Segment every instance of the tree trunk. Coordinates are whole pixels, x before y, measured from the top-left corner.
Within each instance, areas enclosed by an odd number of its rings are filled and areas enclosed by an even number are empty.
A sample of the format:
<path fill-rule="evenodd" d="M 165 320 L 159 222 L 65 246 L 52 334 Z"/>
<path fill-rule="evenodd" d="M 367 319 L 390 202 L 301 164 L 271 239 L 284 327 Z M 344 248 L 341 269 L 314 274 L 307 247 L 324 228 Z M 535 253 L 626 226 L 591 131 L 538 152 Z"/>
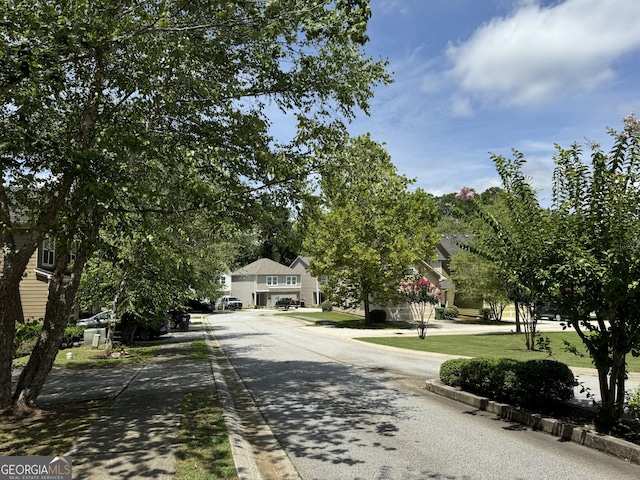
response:
<path fill-rule="evenodd" d="M 364 321 L 365 325 L 371 325 L 370 310 L 370 302 L 368 296 L 369 295 L 366 295 L 364 301 Z"/>
<path fill-rule="evenodd" d="M 521 325 L 519 309 L 519 302 L 515 300 L 514 304 L 515 308 L 515 319 L 516 333 L 521 333 L 522 329 L 521 330 Z"/>
<path fill-rule="evenodd" d="M 36 400 L 53 365 L 63 339 L 69 316 L 79 284 L 80 277 L 86 262 L 86 246 L 77 251 L 70 280 L 66 286 L 64 280 L 66 269 L 70 256 L 69 252 L 60 253 L 56 258 L 54 271 L 49 286 L 47 304 L 42 332 L 31 354 L 30 358 L 19 379 L 13 398 L 14 407 L 36 407 Z"/>
<path fill-rule="evenodd" d="M 122 317 L 120 321 L 121 329 L 121 341 L 123 345 L 131 346 L 134 342 L 135 332 L 137 325 L 136 320 L 133 314 L 126 312 Z"/>
<path fill-rule="evenodd" d="M 55 268 L 49 283 L 48 296 L 43 327 L 40 336 L 20 377 L 13 399 L 14 406 L 36 407 L 35 401 L 53 364 L 60 345 L 63 339 L 67 321 L 66 308 L 62 297 L 64 278 L 64 270 L 69 258 L 68 254 L 57 254 L 55 261 Z"/>
<path fill-rule="evenodd" d="M 600 392 L 602 400 L 598 418 L 602 426 L 606 428 L 610 427 L 619 422 L 624 412 L 625 390 L 625 363 L 626 355 L 618 351 L 614 348 L 611 367 L 605 366 L 599 366 L 598 372 L 600 388 Z"/>
<path fill-rule="evenodd" d="M 5 408 L 11 406 L 11 369 L 13 357 L 16 322 L 24 323 L 24 320 L 20 292 L 20 282 L 29 259 L 36 247 L 30 249 L 26 246 L 19 252 L 12 251 L 4 255 L 3 272 L 0 281 L 0 408 Z"/>
<path fill-rule="evenodd" d="M 23 322 L 23 316 L 21 300 L 19 288 L 19 280 L 11 282 L 8 278 L 4 277 L 0 282 L 0 409 L 10 406 L 11 402 L 11 369 L 13 357 L 15 332 L 15 327 L 17 321 Z"/>

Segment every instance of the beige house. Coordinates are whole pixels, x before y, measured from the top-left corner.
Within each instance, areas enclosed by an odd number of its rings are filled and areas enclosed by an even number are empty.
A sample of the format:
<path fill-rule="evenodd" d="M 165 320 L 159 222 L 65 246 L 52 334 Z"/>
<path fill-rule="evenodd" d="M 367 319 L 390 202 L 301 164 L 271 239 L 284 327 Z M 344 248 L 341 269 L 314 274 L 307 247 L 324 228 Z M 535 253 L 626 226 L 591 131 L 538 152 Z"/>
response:
<path fill-rule="evenodd" d="M 49 284 L 53 271 L 56 252 L 55 242 L 48 236 L 38 244 L 36 249 L 29 261 L 20 284 L 20 292 L 24 321 L 31 322 L 43 319 L 45 315 Z M 19 232 L 15 234 L 15 240 L 18 246 L 23 245 L 28 239 L 26 229 L 22 229 L 22 234 Z M 14 224 L 23 225 L 27 222 L 21 216 L 11 212 L 11 219 Z M 77 307 L 71 312 L 69 320 L 78 320 L 80 312 Z M 0 270 L 2 269 L 4 258 L 0 255 Z"/>
<path fill-rule="evenodd" d="M 407 275 L 420 274 L 437 286 L 442 292 L 441 307 L 456 305 L 461 313 L 476 316 L 481 305 L 463 303 L 457 296 L 450 265 L 452 257 L 461 249 L 460 244 L 466 244 L 468 240 L 468 235 L 449 234 L 442 235 L 433 255 L 429 261 L 421 260 L 407 270 Z M 406 305 L 390 306 L 392 305 L 381 306 L 371 305 L 371 309 L 381 309 L 386 311 L 388 319 L 399 321 L 409 321 L 413 319 L 410 309 Z M 364 311 L 362 307 L 348 311 L 360 315 L 364 315 Z"/>
<path fill-rule="evenodd" d="M 310 257 L 305 257 L 299 256 L 291 263 L 290 268 L 299 273 L 301 286 L 300 295 L 300 300 L 305 302 L 305 306 L 317 306 L 324 301 L 324 296 L 322 292 L 320 283 L 318 279 L 310 274 L 308 270 L 310 263 Z"/>
<path fill-rule="evenodd" d="M 288 267 L 272 260 L 263 258 L 241 268 L 231 274 L 231 294 L 239 298 L 245 307 L 252 308 L 256 306 L 273 307 L 280 298 L 290 298 L 303 302 L 307 306 L 315 306 L 322 297 L 317 280 L 307 272 L 308 260 L 303 257 L 299 257 Z"/>

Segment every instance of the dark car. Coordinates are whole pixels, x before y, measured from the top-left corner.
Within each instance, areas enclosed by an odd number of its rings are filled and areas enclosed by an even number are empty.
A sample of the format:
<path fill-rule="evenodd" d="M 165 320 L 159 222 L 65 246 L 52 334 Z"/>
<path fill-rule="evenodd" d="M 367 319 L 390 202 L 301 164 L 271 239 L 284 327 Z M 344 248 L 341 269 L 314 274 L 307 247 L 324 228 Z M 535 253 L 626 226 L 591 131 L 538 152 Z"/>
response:
<path fill-rule="evenodd" d="M 189 312 L 198 313 L 213 313 L 214 307 L 210 301 L 206 299 L 191 299 L 186 302 L 186 306 Z"/>
<path fill-rule="evenodd" d="M 146 326 L 138 325 L 135 332 L 134 337 L 144 341 L 150 340 L 157 337 L 167 334 L 169 331 L 169 321 L 164 320 L 154 325 L 150 326 Z"/>
<path fill-rule="evenodd" d="M 541 320 L 545 320 L 560 321 L 562 317 L 560 316 L 556 307 L 552 305 L 543 305 L 539 311 L 539 317 Z"/>
<path fill-rule="evenodd" d="M 299 302 L 295 299 L 287 297 L 283 297 L 283 298 L 278 299 L 275 304 L 276 308 L 282 308 L 287 309 L 292 308 L 290 307 L 296 308 L 299 306 Z"/>

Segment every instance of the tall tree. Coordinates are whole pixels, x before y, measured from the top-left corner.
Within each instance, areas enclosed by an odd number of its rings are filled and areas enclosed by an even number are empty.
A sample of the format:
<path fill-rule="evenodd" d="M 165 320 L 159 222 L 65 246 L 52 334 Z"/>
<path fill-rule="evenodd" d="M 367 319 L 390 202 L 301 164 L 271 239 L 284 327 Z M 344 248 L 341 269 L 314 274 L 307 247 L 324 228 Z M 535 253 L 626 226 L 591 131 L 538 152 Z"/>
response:
<path fill-rule="evenodd" d="M 411 181 L 397 173 L 386 150 L 367 136 L 360 136 L 336 153 L 335 167 L 326 169 L 321 182 L 324 194 L 325 210 L 314 224 L 310 225 L 304 245 L 305 251 L 313 257 L 310 266 L 312 275 L 326 279 L 323 286 L 329 298 L 347 307 L 364 305 L 365 323 L 370 323 L 370 305 L 398 301 L 398 286 L 414 262 L 431 256 L 438 239 L 435 229 L 436 214 L 431 197 L 418 188 L 414 193 L 408 190 Z"/>
<path fill-rule="evenodd" d="M 465 300 L 473 302 L 482 302 L 488 305 L 491 311 L 491 319 L 499 322 L 502 318 L 502 314 L 509 301 L 505 274 L 500 270 L 499 266 L 483 257 L 466 250 L 461 250 L 452 257 L 451 264 L 456 290 L 456 298 L 458 295 Z"/>
<path fill-rule="evenodd" d="M 539 309 L 546 299 L 549 286 L 549 277 L 546 262 L 548 254 L 546 237 L 549 230 L 549 221 L 548 214 L 539 204 L 536 193 L 522 172 L 522 167 L 525 162 L 524 156 L 515 150 L 512 160 L 493 154 L 492 159 L 501 178 L 504 191 L 498 196 L 505 205 L 499 215 L 494 214 L 471 190 L 465 187 L 457 194 L 458 198 L 473 205 L 473 220 L 474 240 L 471 246 L 461 245 L 492 262 L 504 277 L 507 296 L 514 303 L 524 331 L 526 348 L 530 350 L 535 349 Z"/>
<path fill-rule="evenodd" d="M 625 397 L 626 357 L 629 353 L 640 356 L 640 206 L 640 122 L 631 114 L 624 121 L 624 129 L 620 132 L 609 130 L 614 139 L 613 149 L 607 154 L 593 144 L 590 164 L 582 160 L 583 151 L 576 143 L 569 149 L 557 148 L 553 195 L 555 233 L 551 235 L 553 250 L 551 276 L 554 280 L 553 294 L 561 314 L 581 338 L 598 372 L 601 400 L 600 418 L 605 426 L 617 422 L 623 414 Z"/>
<path fill-rule="evenodd" d="M 307 175 L 318 167 L 309 149 L 344 137 L 344 121 L 352 119 L 358 107 L 366 112 L 373 85 L 390 81 L 383 61 L 374 61 L 363 53 L 370 10 L 366 0 L 311 1 L 297 0 L 258 2 L 252 0 L 180 2 L 175 1 L 117 2 L 112 0 L 36 1 L 1 0 L 0 5 L 0 129 L 2 136 L 0 143 L 0 217 L 4 268 L 0 285 L 0 408 L 10 405 L 11 350 L 16 322 L 21 319 L 19 285 L 29 259 L 52 226 L 64 221 L 63 208 L 77 209 L 97 198 L 115 214 L 130 211 L 183 208 L 176 203 L 170 204 L 161 188 L 171 183 L 196 194 L 185 208 L 208 208 L 233 221 L 246 221 L 255 193 L 267 188 L 297 195 L 307 188 Z M 276 143 L 271 136 L 268 112 L 273 106 L 295 116 L 298 126 L 292 138 Z M 92 251 L 91 240 L 81 238 Z M 27 234 L 19 243 L 18 232 Z"/>

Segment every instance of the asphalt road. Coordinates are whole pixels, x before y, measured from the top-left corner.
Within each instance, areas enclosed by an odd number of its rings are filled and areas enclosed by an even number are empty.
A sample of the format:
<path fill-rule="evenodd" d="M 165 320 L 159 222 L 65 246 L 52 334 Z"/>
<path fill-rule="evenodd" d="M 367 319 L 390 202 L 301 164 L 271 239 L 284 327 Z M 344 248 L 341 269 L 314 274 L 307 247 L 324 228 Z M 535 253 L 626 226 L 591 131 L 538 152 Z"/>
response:
<path fill-rule="evenodd" d="M 219 345 L 244 383 L 260 413 L 287 454 L 301 478 L 305 480 L 360 479 L 561 479 L 565 480 L 590 478 L 624 480 L 640 478 L 640 467 L 573 443 L 563 442 L 555 437 L 500 420 L 492 415 L 426 392 L 423 387 L 425 379 L 437 377 L 442 356 L 375 346 L 344 337 L 325 327 L 317 327 L 282 316 L 273 316 L 263 311 L 244 311 L 210 316 L 209 321 Z M 252 439 L 255 450 L 268 448 L 257 439 Z"/>

